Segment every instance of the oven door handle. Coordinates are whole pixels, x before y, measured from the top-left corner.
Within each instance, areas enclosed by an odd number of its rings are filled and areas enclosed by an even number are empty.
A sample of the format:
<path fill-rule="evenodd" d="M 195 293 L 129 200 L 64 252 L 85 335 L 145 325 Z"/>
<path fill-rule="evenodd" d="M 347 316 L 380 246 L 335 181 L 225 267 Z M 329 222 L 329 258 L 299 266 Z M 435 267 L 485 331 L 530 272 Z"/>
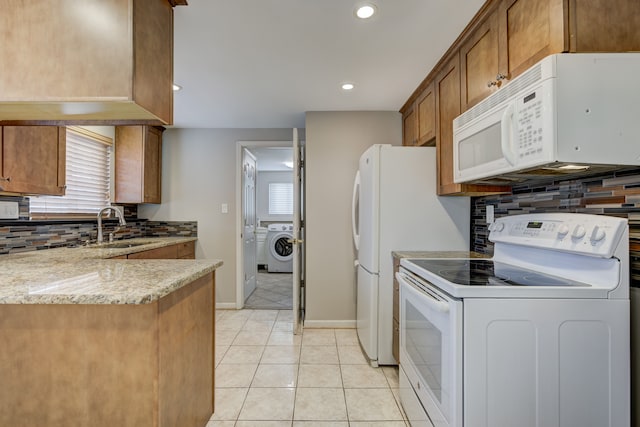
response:
<path fill-rule="evenodd" d="M 450 309 L 447 302 L 438 300 L 434 298 L 429 294 L 419 289 L 412 283 L 413 279 L 410 278 L 405 274 L 396 271 L 396 278 L 400 284 L 404 284 L 407 286 L 409 286 L 425 298 L 424 299 L 423 302 L 428 306 L 435 311 L 442 313 L 448 313 Z"/>

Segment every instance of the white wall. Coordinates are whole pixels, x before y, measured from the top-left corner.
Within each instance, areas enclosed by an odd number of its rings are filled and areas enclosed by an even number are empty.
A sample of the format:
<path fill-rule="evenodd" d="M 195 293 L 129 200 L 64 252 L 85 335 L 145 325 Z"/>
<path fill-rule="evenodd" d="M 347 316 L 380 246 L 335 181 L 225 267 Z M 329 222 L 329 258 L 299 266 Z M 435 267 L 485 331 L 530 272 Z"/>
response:
<path fill-rule="evenodd" d="M 259 221 L 276 221 L 289 222 L 293 221 L 293 215 L 269 215 L 269 183 L 293 183 L 293 172 L 281 171 L 258 171 L 256 185 L 256 214 Z"/>
<path fill-rule="evenodd" d="M 238 239 L 236 235 L 236 141 L 282 141 L 291 140 L 292 129 L 190 129 L 170 128 L 163 133 L 162 184 L 162 205 L 140 205 L 138 212 L 139 217 L 162 221 L 187 221 L 194 220 L 198 222 L 198 240 L 196 246 L 196 258 L 222 259 L 224 264 L 216 273 L 216 303 L 235 306 L 236 296 L 236 243 Z M 229 213 L 225 214 L 221 213 L 222 203 L 228 204 Z"/>
<path fill-rule="evenodd" d="M 372 144 L 386 144 L 401 145 L 401 115 L 396 112 L 308 112 L 306 116 L 306 252 L 306 309 L 305 326 L 330 327 L 354 327 L 356 315 L 356 287 L 354 263 L 356 254 L 352 241 L 351 212 L 352 186 L 360 156 Z"/>

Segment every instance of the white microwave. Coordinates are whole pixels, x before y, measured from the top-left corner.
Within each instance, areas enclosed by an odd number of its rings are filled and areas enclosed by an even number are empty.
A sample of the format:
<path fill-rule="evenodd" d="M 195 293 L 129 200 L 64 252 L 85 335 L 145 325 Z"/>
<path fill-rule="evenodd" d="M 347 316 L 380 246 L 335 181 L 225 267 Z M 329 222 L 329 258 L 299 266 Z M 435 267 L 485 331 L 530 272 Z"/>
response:
<path fill-rule="evenodd" d="M 493 184 L 506 184 L 556 176 L 592 174 L 632 166 L 640 165 L 640 53 L 599 53 L 595 54 L 556 54 L 547 57 L 482 101 L 456 118 L 453 123 L 454 141 L 454 181 Z"/>

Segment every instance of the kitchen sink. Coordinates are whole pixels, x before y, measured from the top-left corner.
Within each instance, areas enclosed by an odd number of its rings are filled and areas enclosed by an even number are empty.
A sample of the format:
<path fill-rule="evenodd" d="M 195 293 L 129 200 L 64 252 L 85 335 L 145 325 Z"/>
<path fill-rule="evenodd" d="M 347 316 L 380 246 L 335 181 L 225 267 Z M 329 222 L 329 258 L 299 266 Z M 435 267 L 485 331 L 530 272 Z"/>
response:
<path fill-rule="evenodd" d="M 111 249 L 126 248 L 136 247 L 150 243 L 146 242 L 128 243 L 126 242 L 115 242 L 111 243 L 96 244 L 88 246 L 90 248 Z"/>

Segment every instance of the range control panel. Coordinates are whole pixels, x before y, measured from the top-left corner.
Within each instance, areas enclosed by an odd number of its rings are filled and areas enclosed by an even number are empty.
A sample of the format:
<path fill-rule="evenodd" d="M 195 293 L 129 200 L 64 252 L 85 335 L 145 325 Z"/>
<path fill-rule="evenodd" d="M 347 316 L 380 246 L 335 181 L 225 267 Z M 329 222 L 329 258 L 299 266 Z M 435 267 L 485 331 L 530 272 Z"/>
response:
<path fill-rule="evenodd" d="M 489 226 L 490 233 L 489 238 L 494 243 L 501 242 L 546 249 L 550 249 L 601 257 L 611 257 L 628 225 L 626 219 L 608 216 L 571 213 L 549 213 L 547 214 L 531 214 L 517 215 L 499 218 Z"/>

